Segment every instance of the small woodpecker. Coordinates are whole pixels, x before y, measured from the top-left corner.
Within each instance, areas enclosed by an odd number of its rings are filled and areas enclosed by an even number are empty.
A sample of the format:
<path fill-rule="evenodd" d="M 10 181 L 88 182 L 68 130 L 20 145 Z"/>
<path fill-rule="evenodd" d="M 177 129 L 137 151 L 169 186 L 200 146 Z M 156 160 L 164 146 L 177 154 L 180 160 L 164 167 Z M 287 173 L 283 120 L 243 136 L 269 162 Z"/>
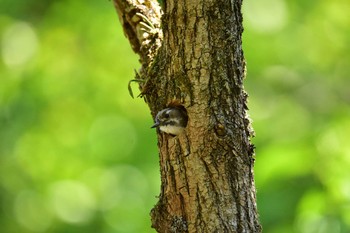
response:
<path fill-rule="evenodd" d="M 177 107 L 170 107 L 162 110 L 157 113 L 155 120 L 155 124 L 150 128 L 153 128 L 158 127 L 160 131 L 164 132 L 168 134 L 176 136 L 182 133 L 187 125 L 188 117 L 186 112 L 184 109 Z"/>

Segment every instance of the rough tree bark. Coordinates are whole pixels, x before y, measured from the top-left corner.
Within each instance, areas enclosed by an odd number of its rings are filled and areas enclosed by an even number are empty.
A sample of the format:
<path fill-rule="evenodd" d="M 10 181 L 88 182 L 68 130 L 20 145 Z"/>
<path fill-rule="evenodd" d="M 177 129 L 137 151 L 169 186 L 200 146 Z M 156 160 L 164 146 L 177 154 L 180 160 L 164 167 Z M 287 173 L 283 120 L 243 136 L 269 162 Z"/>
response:
<path fill-rule="evenodd" d="M 152 226 L 159 232 L 262 232 L 258 219 L 253 171 L 254 159 L 254 148 L 250 141 L 252 133 L 246 107 L 247 95 L 243 88 L 243 80 L 245 76 L 245 63 L 242 48 L 241 36 L 243 31 L 241 9 L 242 0 L 164 0 L 163 12 L 156 0 L 114 0 L 115 6 L 126 34 L 135 52 L 139 54 L 142 67 L 137 75 L 142 95 L 149 106 L 153 117 L 161 110 L 170 105 L 181 105 L 186 108 L 189 119 L 185 133 L 175 137 L 158 132 L 158 141 L 161 176 L 161 191 L 158 202 L 151 212 Z"/>

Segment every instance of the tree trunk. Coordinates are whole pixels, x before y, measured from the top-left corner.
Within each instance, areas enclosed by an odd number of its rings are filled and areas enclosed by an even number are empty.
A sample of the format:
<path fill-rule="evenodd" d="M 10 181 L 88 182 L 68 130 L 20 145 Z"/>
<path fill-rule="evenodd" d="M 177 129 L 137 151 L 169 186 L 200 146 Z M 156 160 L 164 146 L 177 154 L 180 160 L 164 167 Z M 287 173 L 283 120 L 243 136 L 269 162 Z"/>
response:
<path fill-rule="evenodd" d="M 187 111 L 189 119 L 185 132 L 175 137 L 158 131 L 158 141 L 161 176 L 161 191 L 158 202 L 151 212 L 152 226 L 159 232 L 262 232 L 258 219 L 253 173 L 254 157 L 254 148 L 250 141 L 251 134 L 250 121 L 246 114 L 247 95 L 243 88 L 243 80 L 245 76 L 245 64 L 243 55 L 241 35 L 242 29 L 241 0 L 167 0 L 164 4 L 164 12 L 160 26 L 161 11 L 155 1 L 115 0 L 115 4 L 126 33 L 135 51 L 140 54 L 142 66 L 139 76 L 142 95 L 150 107 L 153 117 L 161 110 L 170 105 L 182 105 Z M 146 33 L 137 33 L 140 29 Z M 136 13 L 139 17 L 133 18 Z"/>

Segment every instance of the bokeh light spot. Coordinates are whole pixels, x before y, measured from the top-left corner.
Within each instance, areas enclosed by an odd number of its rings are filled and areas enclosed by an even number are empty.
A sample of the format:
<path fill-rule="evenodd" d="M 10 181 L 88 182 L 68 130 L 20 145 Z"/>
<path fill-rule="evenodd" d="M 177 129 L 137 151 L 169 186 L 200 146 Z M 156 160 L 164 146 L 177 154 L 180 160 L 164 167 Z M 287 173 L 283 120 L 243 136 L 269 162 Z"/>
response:
<path fill-rule="evenodd" d="M 117 205 L 118 202 L 122 201 L 121 198 L 127 194 L 124 193 L 135 193 L 135 195 L 139 193 L 144 194 L 148 192 L 148 188 L 149 184 L 144 174 L 140 170 L 133 166 L 121 164 L 110 169 L 105 170 L 101 175 L 100 180 L 100 191 L 102 196 L 101 203 L 101 209 L 107 209 Z"/>
<path fill-rule="evenodd" d="M 50 188 L 51 203 L 53 210 L 60 219 L 66 222 L 78 224 L 88 222 L 93 216 L 95 208 L 96 202 L 95 198 L 92 194 L 90 190 L 83 184 L 77 181 L 69 180 L 55 182 Z"/>
<path fill-rule="evenodd" d="M 27 23 L 23 22 L 21 22 L 10 25 L 5 32 L 2 39 L 2 57 L 4 62 L 8 67 L 12 68 L 25 63 L 31 59 L 37 50 L 38 46 L 38 40 L 35 32 L 33 28 Z"/>
<path fill-rule="evenodd" d="M 341 232 L 340 230 L 340 226 L 339 222 L 335 219 L 329 218 L 325 216 L 317 215 L 313 215 L 306 217 L 299 220 L 298 225 L 298 231 L 296 232 L 305 233 L 337 233 Z"/>
<path fill-rule="evenodd" d="M 17 195 L 14 206 L 14 210 L 16 219 L 21 225 L 29 230 L 36 232 L 43 232 L 47 230 L 51 224 L 52 220 L 52 216 L 48 208 L 47 208 L 45 199 L 37 193 L 33 191 L 29 190 L 24 190 Z"/>
<path fill-rule="evenodd" d="M 246 21 L 252 29 L 258 32 L 276 32 L 282 29 L 286 25 L 288 16 L 287 6 L 285 0 L 261 0 L 259 1 L 247 1 L 243 6 L 243 10 Z"/>

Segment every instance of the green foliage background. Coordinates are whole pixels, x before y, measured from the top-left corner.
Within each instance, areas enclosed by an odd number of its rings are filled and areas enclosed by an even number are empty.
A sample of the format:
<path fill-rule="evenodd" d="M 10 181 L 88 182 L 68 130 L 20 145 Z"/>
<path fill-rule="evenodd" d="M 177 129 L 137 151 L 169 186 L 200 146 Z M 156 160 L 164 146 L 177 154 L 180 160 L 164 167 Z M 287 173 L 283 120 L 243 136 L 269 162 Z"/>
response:
<path fill-rule="evenodd" d="M 73 0 L 51 1 L 25 0 L 0 0 L 0 218 L 1 232 L 63 232 L 122 232 L 152 232 L 149 211 L 156 202 L 160 184 L 155 131 L 149 129 L 152 121 L 148 108 L 142 99 L 132 99 L 127 92 L 127 82 L 134 77 L 133 70 L 139 67 L 138 61 L 125 38 L 111 1 Z M 349 77 L 350 69 L 350 2 L 346 0 L 293 1 L 289 0 L 244 0 L 244 49 L 248 67 L 248 76 L 245 83 L 250 96 L 250 113 L 257 136 L 253 139 L 257 148 L 255 171 L 259 210 L 264 231 L 270 233 L 341 233 L 350 232 L 350 81 Z"/>

